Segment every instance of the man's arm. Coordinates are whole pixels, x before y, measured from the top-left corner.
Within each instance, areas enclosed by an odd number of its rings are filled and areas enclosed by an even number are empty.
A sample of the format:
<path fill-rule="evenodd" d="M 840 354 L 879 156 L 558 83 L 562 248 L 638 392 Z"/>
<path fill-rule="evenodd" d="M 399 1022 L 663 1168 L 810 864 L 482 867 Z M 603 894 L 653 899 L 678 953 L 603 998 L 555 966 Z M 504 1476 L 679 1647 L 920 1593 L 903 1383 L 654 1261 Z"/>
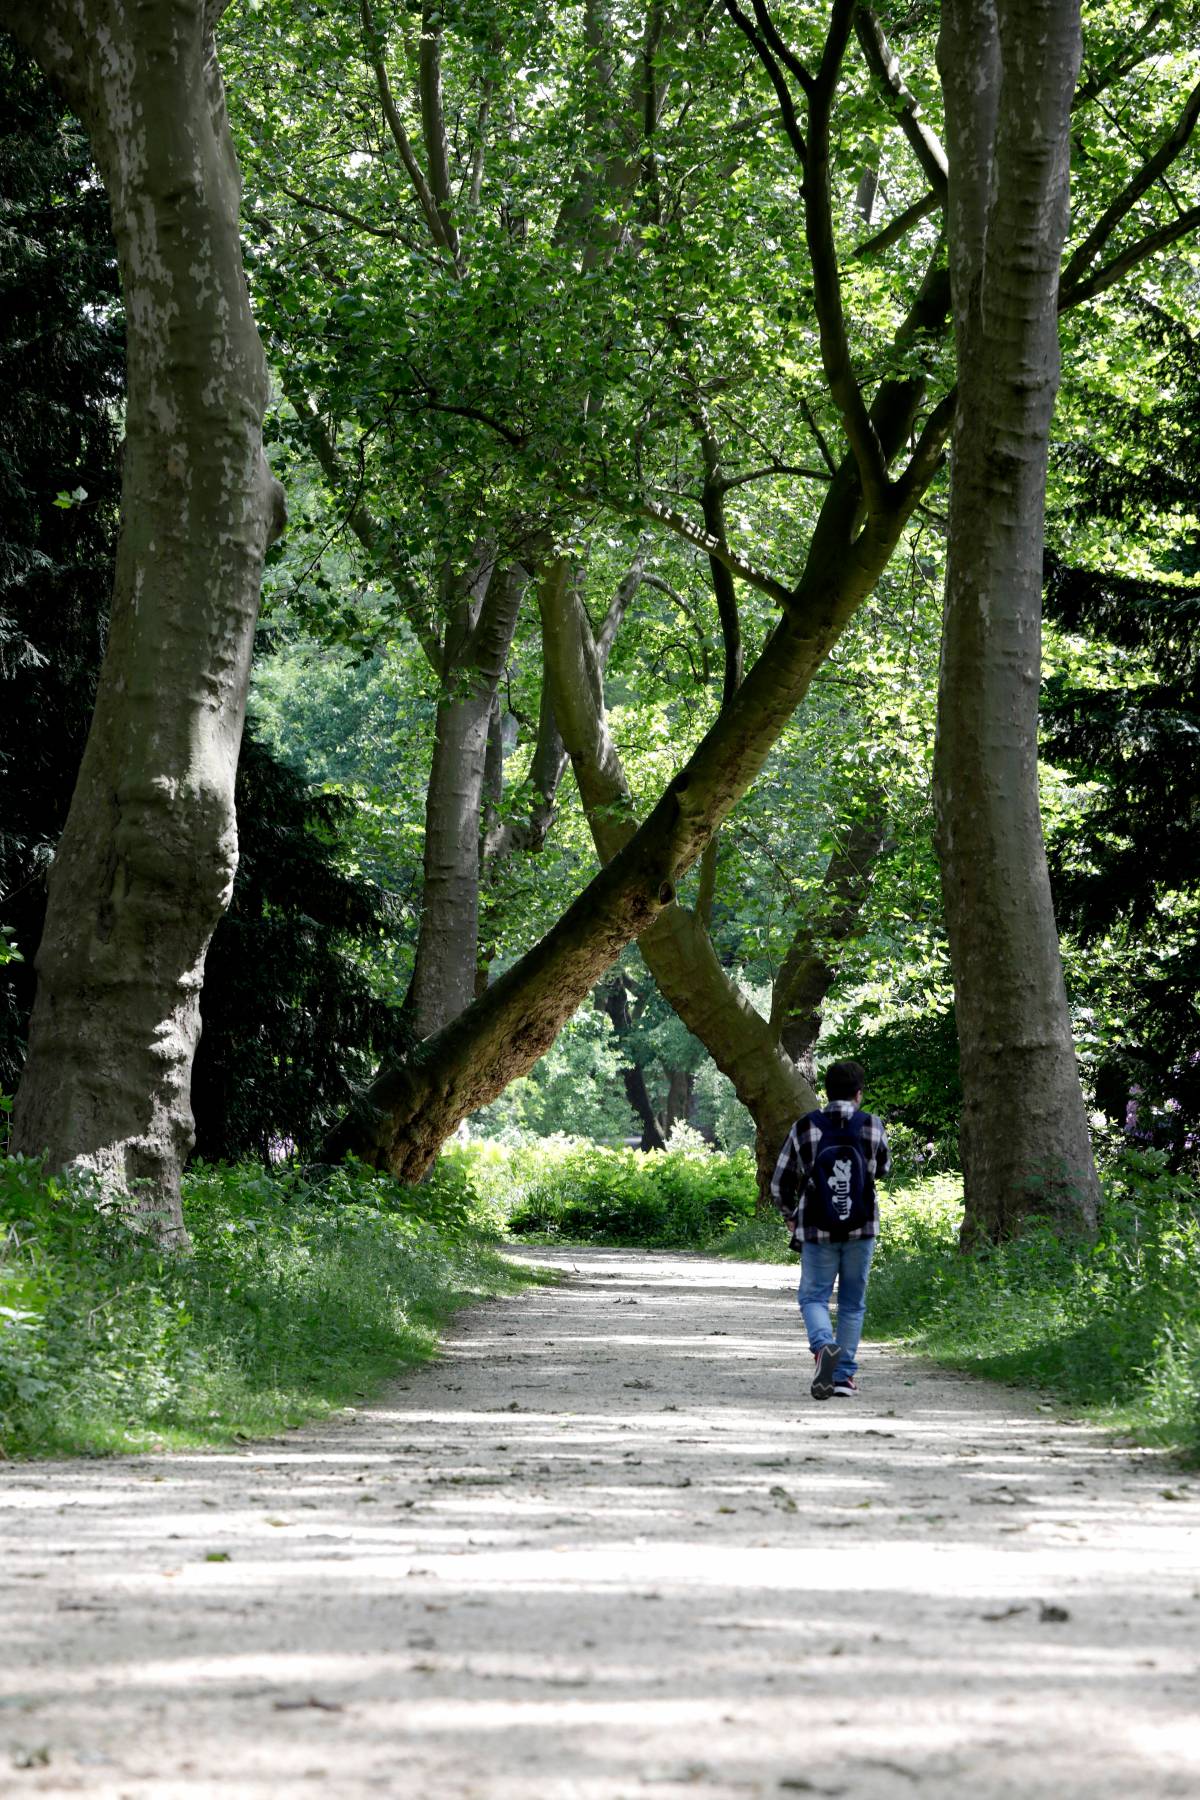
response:
<path fill-rule="evenodd" d="M 770 1186 L 772 1200 L 789 1222 L 794 1219 L 798 1209 L 797 1190 L 800 1166 L 798 1127 L 793 1126 L 777 1159 Z"/>

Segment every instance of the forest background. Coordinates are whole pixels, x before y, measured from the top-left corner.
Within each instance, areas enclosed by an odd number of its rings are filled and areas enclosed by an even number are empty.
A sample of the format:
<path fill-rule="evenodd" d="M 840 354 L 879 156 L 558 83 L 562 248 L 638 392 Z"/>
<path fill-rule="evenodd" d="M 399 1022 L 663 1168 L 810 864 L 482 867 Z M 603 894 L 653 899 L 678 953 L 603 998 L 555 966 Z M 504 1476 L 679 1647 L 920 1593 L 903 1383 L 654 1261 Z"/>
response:
<path fill-rule="evenodd" d="M 931 798 L 947 540 L 945 441 L 952 412 L 954 347 L 944 284 L 945 130 L 932 9 L 767 9 L 472 6 L 387 13 L 359 6 L 254 5 L 225 14 L 219 46 L 243 180 L 244 259 L 273 382 L 264 438 L 291 520 L 267 556 L 238 789 L 238 877 L 206 962 L 191 1103 L 201 1159 L 303 1165 L 374 1144 L 354 1109 L 379 1065 L 409 1064 L 578 909 L 597 862 L 616 859 L 711 730 L 730 718 L 811 573 L 850 477 L 868 487 L 855 429 L 864 396 L 906 396 L 876 565 L 832 600 L 801 688 L 763 744 L 759 771 L 636 948 L 623 950 L 528 1073 L 499 1069 L 467 1128 L 517 1158 L 453 1156 L 401 1214 L 448 1227 L 472 1195 L 529 1227 L 701 1240 L 754 1210 L 751 1163 L 702 1162 L 701 1144 L 757 1153 L 759 1177 L 821 1063 L 856 1053 L 910 1178 L 958 1168 L 958 1036 Z M 1106 1230 L 1149 1207 L 1169 1266 L 1192 1225 L 1200 1120 L 1196 854 L 1196 119 L 1200 104 L 1191 10 L 1088 8 L 1071 128 L 1075 209 L 1062 277 L 1063 378 L 1049 451 L 1040 796 L 1087 1115 L 1115 1184 Z M 107 207 L 84 134 L 25 53 L 6 44 L 4 444 L 0 882 L 4 945 L 0 1086 L 19 1082 L 49 865 L 67 814 L 103 652 L 119 511 L 125 317 Z M 663 1173 L 559 1147 L 530 1179 L 527 1144 L 555 1134 L 658 1152 Z M 1013 1137 L 1028 1129 L 1029 1076 L 1014 1060 L 991 1090 Z M 1200 1352 L 1174 1325 L 1154 1338 L 1151 1391 Z M 811 113 L 826 104 L 827 211 L 813 203 Z M 836 105 L 795 73 L 824 69 L 841 20 Z M 829 345 L 832 318 L 853 371 L 850 398 Z M 10 1310 L 40 1330 L 35 1281 Z M 1176 1290 L 1159 1282 L 1159 1321 L 1178 1318 Z M 809 102 L 804 163 L 792 89 Z"/>

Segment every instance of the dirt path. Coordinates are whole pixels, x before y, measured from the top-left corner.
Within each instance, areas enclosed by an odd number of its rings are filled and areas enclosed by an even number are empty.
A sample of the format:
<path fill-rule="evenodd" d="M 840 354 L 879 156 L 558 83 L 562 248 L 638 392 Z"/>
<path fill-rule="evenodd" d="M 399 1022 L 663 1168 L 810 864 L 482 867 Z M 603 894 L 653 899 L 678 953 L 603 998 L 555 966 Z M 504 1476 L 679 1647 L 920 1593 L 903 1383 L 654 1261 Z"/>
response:
<path fill-rule="evenodd" d="M 788 1269 L 634 1253 L 547 1253 L 569 1279 L 465 1314 L 440 1360 L 346 1422 L 226 1453 L 1 1468 L 0 1793 L 126 1796 L 400 1795 L 413 1800 L 713 1800 L 815 1793 L 864 1800 L 1195 1796 L 1200 1789 L 1200 1485 L 1017 1397 L 868 1349 L 859 1400 L 812 1403 Z"/>

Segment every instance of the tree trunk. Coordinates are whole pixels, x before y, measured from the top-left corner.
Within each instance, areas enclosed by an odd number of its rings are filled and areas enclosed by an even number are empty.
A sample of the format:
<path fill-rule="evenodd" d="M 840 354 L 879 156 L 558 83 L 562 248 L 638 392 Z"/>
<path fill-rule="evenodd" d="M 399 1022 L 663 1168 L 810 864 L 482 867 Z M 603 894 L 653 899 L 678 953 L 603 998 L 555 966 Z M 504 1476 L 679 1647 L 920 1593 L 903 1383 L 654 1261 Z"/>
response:
<path fill-rule="evenodd" d="M 676 1123 L 688 1123 L 690 1114 L 695 1076 L 683 1069 L 673 1068 L 668 1070 L 668 1091 L 662 1126 L 664 1138 L 669 1141 Z"/>
<path fill-rule="evenodd" d="M 639 1148 L 643 1151 L 661 1151 L 666 1147 L 663 1129 L 652 1105 L 643 1068 L 632 1062 L 621 1070 L 627 1101 L 642 1127 L 642 1136 Z M 619 1041 L 623 1040 L 629 1032 L 632 1022 L 629 1005 L 629 994 L 624 975 L 619 975 L 605 987 L 600 999 Z"/>
<path fill-rule="evenodd" d="M 237 860 L 233 796 L 264 550 L 283 524 L 282 493 L 262 458 L 261 421 L 267 395 L 265 362 L 249 308 L 239 242 L 240 177 L 227 126 L 209 10 L 197 0 L 130 9 L 93 0 L 21 0 L 7 20 L 83 119 L 109 196 L 121 273 L 127 336 L 128 379 L 121 522 L 108 647 L 79 778 L 51 874 L 27 1064 L 17 1097 L 13 1145 L 26 1153 L 46 1152 L 53 1166 L 87 1168 L 169 1242 L 185 1243 L 178 1178 L 193 1136 L 189 1094 L 205 954 L 213 930 L 229 899 Z"/>
<path fill-rule="evenodd" d="M 1066 1229 L 1091 1232 L 1096 1225 L 1098 1188 L 1077 1069 L 1044 853 L 1038 798 L 1037 750 L 1044 497 L 1049 430 L 1059 374 L 1057 315 L 1059 261 L 1068 218 L 1069 112 L 1080 51 L 1077 0 L 946 0 L 938 55 L 946 102 L 950 172 L 948 229 L 960 392 L 953 442 L 945 616 L 934 789 L 939 850 L 958 1013 L 964 1108 L 961 1138 L 967 1202 L 965 1244 L 1012 1235 L 1031 1213 L 1049 1214 Z"/>
<path fill-rule="evenodd" d="M 720 963 L 702 916 L 673 900 L 638 937 L 638 949 L 664 998 L 725 1074 L 755 1121 L 760 1190 L 765 1193 L 778 1153 L 795 1119 L 816 1103 L 811 1087 L 780 1048 L 778 1037 Z M 621 759 L 608 731 L 599 663 L 588 618 L 579 598 L 564 578 L 545 580 L 539 590 L 547 686 L 550 690 L 598 854 L 606 862 L 617 855 L 634 834 L 635 822 Z M 737 689 L 727 684 L 727 705 Z"/>
<path fill-rule="evenodd" d="M 431 771 L 426 798 L 422 901 L 413 976 L 406 1004 L 418 1040 L 432 1035 L 475 999 L 478 960 L 481 826 L 490 726 L 497 688 L 509 651 L 528 574 L 514 565 L 481 575 L 474 596 L 464 596 L 447 629 Z"/>

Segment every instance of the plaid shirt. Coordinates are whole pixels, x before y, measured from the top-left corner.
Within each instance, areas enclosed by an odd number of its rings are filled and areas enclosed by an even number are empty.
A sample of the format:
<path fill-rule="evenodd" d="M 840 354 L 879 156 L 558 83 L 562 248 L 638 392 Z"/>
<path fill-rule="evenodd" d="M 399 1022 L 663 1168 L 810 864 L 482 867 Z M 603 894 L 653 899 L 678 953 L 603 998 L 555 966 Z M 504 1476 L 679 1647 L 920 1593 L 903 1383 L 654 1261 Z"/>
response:
<path fill-rule="evenodd" d="M 801 1242 L 828 1240 L 829 1234 L 804 1221 L 805 1203 L 812 1192 L 811 1171 L 822 1140 L 822 1122 L 829 1114 L 844 1122 L 852 1118 L 856 1110 L 851 1100 L 830 1101 L 824 1111 L 813 1111 L 798 1120 L 791 1130 L 778 1159 L 771 1181 L 771 1196 L 791 1228 L 793 1248 L 799 1248 Z M 890 1172 L 891 1161 L 883 1123 L 877 1116 L 862 1112 L 862 1142 L 868 1170 L 876 1182 L 885 1180 Z M 851 1238 L 877 1237 L 879 1228 L 878 1194 L 876 1190 L 872 1216 L 860 1229 L 849 1232 Z"/>

